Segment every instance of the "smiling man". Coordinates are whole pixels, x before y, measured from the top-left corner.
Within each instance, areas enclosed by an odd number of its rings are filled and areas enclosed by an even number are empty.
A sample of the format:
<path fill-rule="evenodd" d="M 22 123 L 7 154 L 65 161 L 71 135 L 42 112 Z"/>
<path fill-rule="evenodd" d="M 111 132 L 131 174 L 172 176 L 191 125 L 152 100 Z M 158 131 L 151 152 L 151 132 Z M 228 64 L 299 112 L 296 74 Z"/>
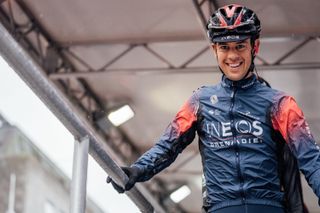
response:
<path fill-rule="evenodd" d="M 233 81 L 238 81 L 244 78 L 249 77 L 252 75 L 250 68 L 253 59 L 252 56 L 252 48 L 249 38 L 242 41 L 232 42 L 220 42 L 212 45 L 215 52 L 220 69 L 223 70 L 224 75 L 229 79 Z M 258 39 L 253 43 L 256 48 L 259 46 L 259 41 Z"/>
<path fill-rule="evenodd" d="M 124 172 L 128 175 L 129 180 L 123 189 L 108 176 L 107 182 L 111 182 L 118 192 L 123 192 L 132 188 L 136 182 L 140 182 L 148 180 L 171 164 L 182 151 L 194 140 L 196 132 L 199 137 L 199 145 L 203 169 L 203 211 L 218 213 L 265 213 L 304 212 L 298 166 L 317 196 L 320 197 L 320 156 L 319 147 L 311 134 L 302 112 L 292 97 L 280 91 L 271 88 L 254 73 L 255 68 L 254 59 L 259 50 L 261 25 L 257 15 L 251 10 L 244 6 L 232 4 L 218 9 L 210 18 L 207 25 L 207 32 L 222 75 L 221 83 L 215 85 L 202 87 L 194 92 L 181 108 L 158 141 L 154 146 L 129 167 L 123 167 Z M 288 148 L 286 152 L 282 151 L 283 147 Z"/>

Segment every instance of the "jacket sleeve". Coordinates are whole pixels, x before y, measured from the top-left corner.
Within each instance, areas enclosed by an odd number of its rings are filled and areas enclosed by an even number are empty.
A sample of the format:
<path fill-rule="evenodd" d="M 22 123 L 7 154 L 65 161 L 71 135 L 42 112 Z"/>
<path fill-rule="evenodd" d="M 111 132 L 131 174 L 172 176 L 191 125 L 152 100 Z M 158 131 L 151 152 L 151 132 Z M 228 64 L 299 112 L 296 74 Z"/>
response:
<path fill-rule="evenodd" d="M 315 141 L 311 133 L 308 125 L 304 117 L 302 110 L 298 106 L 296 102 L 292 97 L 288 96 L 284 96 L 274 107 L 273 111 L 271 115 L 273 127 L 280 132 L 288 145 L 291 151 L 298 161 L 299 168 L 305 176 L 306 180 L 313 190 L 320 199 L 320 154 L 319 147 Z"/>
<path fill-rule="evenodd" d="M 194 93 L 184 104 L 180 109 L 171 123 L 169 124 L 164 133 L 160 138 L 158 142 L 149 150 L 140 157 L 132 166 L 137 167 L 143 171 L 141 177 L 137 178 L 139 182 L 148 180 L 149 179 L 167 167 L 176 159 L 177 155 L 183 151 L 193 140 L 195 137 L 197 117 L 197 112 L 199 104 L 198 96 L 197 96 L 195 91 Z"/>

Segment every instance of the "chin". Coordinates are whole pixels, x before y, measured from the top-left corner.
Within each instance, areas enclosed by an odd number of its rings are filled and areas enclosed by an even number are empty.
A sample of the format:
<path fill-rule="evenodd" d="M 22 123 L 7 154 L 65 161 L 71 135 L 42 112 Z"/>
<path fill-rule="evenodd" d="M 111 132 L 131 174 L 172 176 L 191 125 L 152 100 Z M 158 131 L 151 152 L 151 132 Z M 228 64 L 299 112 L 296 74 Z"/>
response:
<path fill-rule="evenodd" d="M 242 79 L 244 77 L 242 76 L 236 76 L 230 75 L 226 75 L 227 78 L 232 81 L 238 81 Z"/>

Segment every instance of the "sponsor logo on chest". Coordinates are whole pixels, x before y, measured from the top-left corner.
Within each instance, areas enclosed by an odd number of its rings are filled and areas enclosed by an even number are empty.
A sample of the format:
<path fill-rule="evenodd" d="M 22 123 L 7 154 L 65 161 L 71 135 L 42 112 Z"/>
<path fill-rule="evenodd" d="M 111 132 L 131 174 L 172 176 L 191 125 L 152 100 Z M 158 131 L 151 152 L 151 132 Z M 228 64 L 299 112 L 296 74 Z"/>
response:
<path fill-rule="evenodd" d="M 257 137 L 262 135 L 263 134 L 263 130 L 261 122 L 256 120 L 251 122 L 252 121 L 243 120 L 239 120 L 234 123 L 234 128 L 237 133 L 242 134 L 251 134 Z M 206 131 L 209 135 L 213 135 L 224 138 L 232 136 L 231 122 L 210 122 L 206 123 Z"/>

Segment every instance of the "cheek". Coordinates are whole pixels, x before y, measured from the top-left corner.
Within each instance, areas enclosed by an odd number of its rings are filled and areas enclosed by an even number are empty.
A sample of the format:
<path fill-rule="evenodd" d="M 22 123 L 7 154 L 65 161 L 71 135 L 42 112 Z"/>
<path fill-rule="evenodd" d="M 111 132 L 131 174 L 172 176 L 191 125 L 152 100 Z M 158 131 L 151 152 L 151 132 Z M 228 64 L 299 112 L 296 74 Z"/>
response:
<path fill-rule="evenodd" d="M 225 65 L 222 59 L 220 58 L 218 58 L 217 61 L 218 65 L 221 67 L 225 66 Z"/>
<path fill-rule="evenodd" d="M 218 53 L 214 56 L 216 56 L 216 59 L 219 65 L 222 65 L 224 60 L 224 56 L 222 54 L 218 54 Z"/>
<path fill-rule="evenodd" d="M 251 53 L 248 54 L 246 54 L 245 58 L 246 64 L 249 64 L 250 66 L 252 58 Z"/>

